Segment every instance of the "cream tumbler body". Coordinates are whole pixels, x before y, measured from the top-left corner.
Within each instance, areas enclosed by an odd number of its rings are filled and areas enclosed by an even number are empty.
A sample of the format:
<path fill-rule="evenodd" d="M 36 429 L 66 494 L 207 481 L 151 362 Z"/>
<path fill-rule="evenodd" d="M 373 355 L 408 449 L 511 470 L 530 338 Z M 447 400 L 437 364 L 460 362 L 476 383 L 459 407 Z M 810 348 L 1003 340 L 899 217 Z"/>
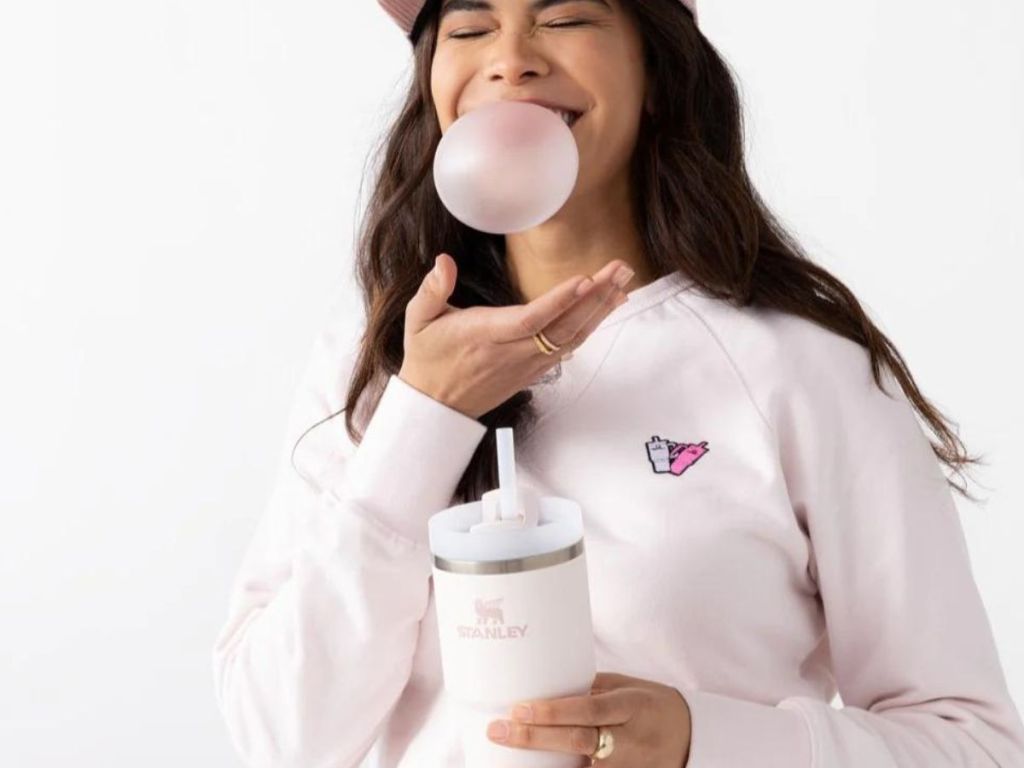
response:
<path fill-rule="evenodd" d="M 482 520 L 482 501 L 463 504 L 438 513 L 429 520 L 435 596 L 446 702 L 459 722 L 466 768 L 575 768 L 590 764 L 585 756 L 568 753 L 515 748 L 492 742 L 486 735 L 487 722 L 508 717 L 511 707 L 518 701 L 588 694 L 596 671 L 581 509 L 574 501 L 557 497 L 540 497 L 536 525 L 469 530 Z"/>

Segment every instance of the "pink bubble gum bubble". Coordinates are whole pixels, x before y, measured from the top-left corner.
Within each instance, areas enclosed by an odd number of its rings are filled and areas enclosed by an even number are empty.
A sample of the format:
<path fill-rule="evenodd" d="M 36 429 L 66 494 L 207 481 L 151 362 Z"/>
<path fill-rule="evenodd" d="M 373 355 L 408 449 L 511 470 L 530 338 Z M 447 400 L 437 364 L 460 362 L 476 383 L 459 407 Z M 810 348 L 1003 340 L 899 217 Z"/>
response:
<path fill-rule="evenodd" d="M 571 130 L 556 113 L 544 107 L 524 102 L 501 101 L 479 107 L 457 119 L 443 135 L 435 155 L 433 169 L 435 185 L 442 203 L 460 221 L 477 230 L 494 234 L 508 234 L 532 228 L 551 218 L 567 201 L 576 183 L 579 167 L 579 152 Z"/>

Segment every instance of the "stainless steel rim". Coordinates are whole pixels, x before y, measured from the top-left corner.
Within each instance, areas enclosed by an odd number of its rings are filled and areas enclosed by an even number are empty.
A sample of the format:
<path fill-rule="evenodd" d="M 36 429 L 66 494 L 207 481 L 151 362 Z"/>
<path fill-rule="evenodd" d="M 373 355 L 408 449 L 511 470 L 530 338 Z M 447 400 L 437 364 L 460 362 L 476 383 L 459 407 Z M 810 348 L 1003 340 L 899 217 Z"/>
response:
<path fill-rule="evenodd" d="M 498 574 L 522 572 L 548 567 L 570 561 L 582 554 L 584 550 L 584 540 L 582 539 L 564 548 L 550 552 L 526 557 L 494 561 L 469 561 L 448 559 L 435 555 L 433 559 L 434 565 L 437 569 L 449 572 L 465 574 Z"/>

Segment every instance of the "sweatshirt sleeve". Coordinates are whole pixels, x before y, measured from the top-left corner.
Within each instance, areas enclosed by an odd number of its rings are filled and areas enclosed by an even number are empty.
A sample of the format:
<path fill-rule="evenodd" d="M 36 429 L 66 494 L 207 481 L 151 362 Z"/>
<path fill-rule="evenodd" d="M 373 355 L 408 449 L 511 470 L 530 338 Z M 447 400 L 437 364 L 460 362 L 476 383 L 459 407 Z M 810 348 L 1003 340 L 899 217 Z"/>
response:
<path fill-rule="evenodd" d="M 395 375 L 391 376 L 358 447 L 347 437 L 341 414 L 309 431 L 296 451 L 296 464 L 314 468 L 307 481 L 294 472 L 289 460 L 293 443 L 303 431 L 343 405 L 353 346 L 338 313 L 318 337 L 288 418 L 287 440 L 273 489 L 231 588 L 227 618 L 216 639 L 212 659 L 216 699 L 234 746 L 250 768 L 350 768 L 358 765 L 372 746 L 409 678 L 421 620 L 427 607 L 431 569 L 427 533 L 428 516 L 449 505 L 461 476 L 486 431 L 486 425 L 423 394 Z"/>
<path fill-rule="evenodd" d="M 792 381 L 763 396 L 762 409 L 775 432 L 781 462 L 794 512 L 810 543 L 809 573 L 817 586 L 824 613 L 833 672 L 844 707 L 803 696 L 787 697 L 773 706 L 707 692 L 679 689 L 691 708 L 692 742 L 687 768 L 1024 768 L 1024 728 L 1007 688 L 990 625 L 972 573 L 966 541 L 950 486 L 911 405 L 890 372 L 882 368 L 888 396 L 873 381 L 867 349 L 815 326 L 806 343 L 786 345 Z"/>

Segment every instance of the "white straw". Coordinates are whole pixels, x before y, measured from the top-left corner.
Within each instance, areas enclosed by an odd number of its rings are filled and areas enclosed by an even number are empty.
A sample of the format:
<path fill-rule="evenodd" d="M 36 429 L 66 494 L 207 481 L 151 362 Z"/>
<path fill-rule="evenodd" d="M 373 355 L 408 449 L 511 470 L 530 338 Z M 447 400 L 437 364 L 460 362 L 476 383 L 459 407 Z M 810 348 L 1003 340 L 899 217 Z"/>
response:
<path fill-rule="evenodd" d="M 497 428 L 496 433 L 500 496 L 500 519 L 515 519 L 518 508 L 513 432 L 513 428 Z"/>

